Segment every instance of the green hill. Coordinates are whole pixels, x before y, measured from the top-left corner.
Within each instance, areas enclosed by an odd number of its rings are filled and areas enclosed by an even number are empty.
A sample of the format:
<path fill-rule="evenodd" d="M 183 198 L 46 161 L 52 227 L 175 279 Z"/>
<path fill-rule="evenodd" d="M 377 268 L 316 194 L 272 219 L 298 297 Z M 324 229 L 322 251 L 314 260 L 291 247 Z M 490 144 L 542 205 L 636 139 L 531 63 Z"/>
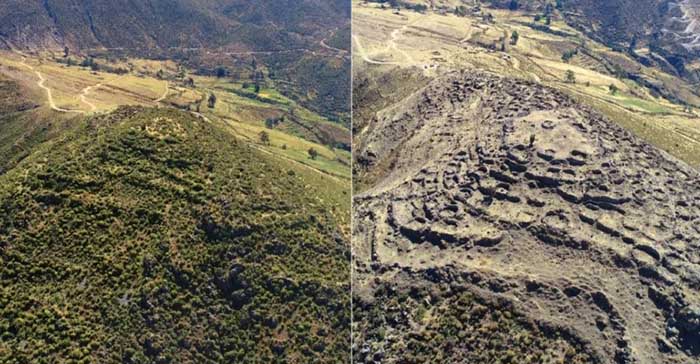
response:
<path fill-rule="evenodd" d="M 222 128 L 182 111 L 124 107 L 108 115 L 72 119 L 74 127 L 34 145 L 26 157 L 0 176 L 0 338 L 0 363 L 337 363 L 349 353 L 349 249 L 344 231 L 348 213 L 344 186 L 316 172 L 264 154 L 239 141 Z"/>

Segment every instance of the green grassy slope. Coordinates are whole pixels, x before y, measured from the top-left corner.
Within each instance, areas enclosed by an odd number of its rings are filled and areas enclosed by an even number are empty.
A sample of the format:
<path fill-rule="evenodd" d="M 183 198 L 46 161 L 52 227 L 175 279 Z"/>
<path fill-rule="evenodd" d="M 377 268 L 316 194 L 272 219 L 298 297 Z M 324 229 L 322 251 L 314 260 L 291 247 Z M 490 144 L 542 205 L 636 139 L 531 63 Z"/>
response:
<path fill-rule="evenodd" d="M 345 359 L 349 350 L 349 247 L 343 233 L 349 210 L 340 185 L 306 169 L 260 153 L 217 126 L 176 110 L 121 108 L 113 113 L 84 120 L 70 132 L 38 146 L 31 155 L 0 177 L 0 334 L 0 363 L 335 363 Z"/>

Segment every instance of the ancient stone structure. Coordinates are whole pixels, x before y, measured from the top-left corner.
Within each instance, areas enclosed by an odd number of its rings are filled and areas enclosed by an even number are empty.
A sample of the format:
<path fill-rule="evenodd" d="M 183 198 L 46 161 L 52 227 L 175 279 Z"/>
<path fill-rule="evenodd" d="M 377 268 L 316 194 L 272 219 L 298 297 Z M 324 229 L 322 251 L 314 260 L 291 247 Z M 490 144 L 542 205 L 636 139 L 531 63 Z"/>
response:
<path fill-rule="evenodd" d="M 509 303 L 516 314 L 532 319 L 532 326 L 580 346 L 595 363 L 692 363 L 700 358 L 700 174 L 560 92 L 527 81 L 508 79 L 481 73 L 455 72 L 434 81 L 426 88 L 398 104 L 377 113 L 356 157 L 362 169 L 381 176 L 375 186 L 354 198 L 355 305 L 379 305 L 378 287 L 401 289 L 415 285 L 434 285 L 450 291 L 460 287 L 480 297 L 496 297 Z M 388 325 L 383 342 L 371 335 L 373 323 L 364 322 L 356 334 L 356 359 L 373 363 L 373 352 L 381 347 L 383 359 L 398 355 L 387 342 L 405 341 L 421 325 Z M 454 353 L 471 348 L 451 347 Z"/>

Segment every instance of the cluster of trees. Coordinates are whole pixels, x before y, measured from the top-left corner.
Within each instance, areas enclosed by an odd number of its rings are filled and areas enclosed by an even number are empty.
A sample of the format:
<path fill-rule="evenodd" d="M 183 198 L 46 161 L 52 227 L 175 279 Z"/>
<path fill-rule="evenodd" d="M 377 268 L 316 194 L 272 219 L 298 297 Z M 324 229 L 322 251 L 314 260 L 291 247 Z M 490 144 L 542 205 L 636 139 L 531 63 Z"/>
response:
<path fill-rule="evenodd" d="M 556 0 L 554 6 L 550 3 L 546 3 L 543 14 L 539 14 L 535 15 L 534 20 L 535 23 L 539 23 L 544 19 L 547 26 L 551 25 L 552 18 L 555 8 L 561 11 L 563 8 L 563 0 Z M 511 6 L 512 4 L 514 2 L 511 2 Z"/>
<path fill-rule="evenodd" d="M 90 57 L 86 57 L 81 63 L 80 66 L 82 67 L 86 67 L 90 68 L 94 71 L 100 70 L 99 69 L 99 65 L 95 62 L 94 58 Z"/>
<path fill-rule="evenodd" d="M 222 78 L 227 77 L 229 73 L 227 69 L 222 66 L 218 66 L 216 70 L 216 77 L 218 78 Z"/>
<path fill-rule="evenodd" d="M 250 66 L 251 71 L 249 78 L 248 75 L 242 83 L 242 89 L 249 89 L 253 84 L 253 89 L 256 94 L 259 93 L 266 83 L 266 77 L 264 71 L 260 69 L 257 61 L 254 57 L 251 61 Z M 233 72 L 223 65 L 219 65 L 214 70 L 200 70 L 200 72 L 209 75 L 213 75 L 218 78 L 230 78 L 237 83 L 243 76 L 238 72 Z M 268 77 L 273 78 L 274 74 L 272 70 L 268 70 Z"/>
<path fill-rule="evenodd" d="M 66 46 L 62 57 L 55 57 L 54 61 L 58 63 L 64 64 L 69 67 L 76 66 L 88 68 L 94 72 L 100 71 L 122 75 L 123 74 L 129 73 L 129 69 L 118 66 L 113 66 L 107 63 L 112 63 L 115 61 L 107 57 L 105 61 L 101 64 L 96 62 L 95 57 L 91 56 L 86 56 L 79 62 L 70 56 L 70 50 Z"/>

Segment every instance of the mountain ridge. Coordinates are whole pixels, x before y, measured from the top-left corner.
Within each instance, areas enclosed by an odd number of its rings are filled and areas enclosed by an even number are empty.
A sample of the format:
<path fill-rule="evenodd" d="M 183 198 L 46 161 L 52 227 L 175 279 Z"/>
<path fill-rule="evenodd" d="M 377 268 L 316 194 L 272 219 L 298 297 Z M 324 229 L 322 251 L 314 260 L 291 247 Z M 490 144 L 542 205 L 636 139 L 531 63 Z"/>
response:
<path fill-rule="evenodd" d="M 13 45 L 20 48 L 36 48 L 61 49 L 66 46 L 77 50 L 102 47 L 109 48 L 162 48 L 175 47 L 184 48 L 199 47 L 213 49 L 239 42 L 250 50 L 257 51 L 289 49 L 310 44 L 309 38 L 315 39 L 349 19 L 349 6 L 344 6 L 342 1 L 321 2 L 314 0 L 305 0 L 292 6 L 284 2 L 265 0 L 253 5 L 241 0 L 220 0 L 213 2 L 194 0 L 163 1 L 157 0 L 142 4 L 129 1 L 78 0 L 64 1 L 41 0 L 23 1 L 11 0 L 0 6 L 0 35 L 6 45 Z"/>

